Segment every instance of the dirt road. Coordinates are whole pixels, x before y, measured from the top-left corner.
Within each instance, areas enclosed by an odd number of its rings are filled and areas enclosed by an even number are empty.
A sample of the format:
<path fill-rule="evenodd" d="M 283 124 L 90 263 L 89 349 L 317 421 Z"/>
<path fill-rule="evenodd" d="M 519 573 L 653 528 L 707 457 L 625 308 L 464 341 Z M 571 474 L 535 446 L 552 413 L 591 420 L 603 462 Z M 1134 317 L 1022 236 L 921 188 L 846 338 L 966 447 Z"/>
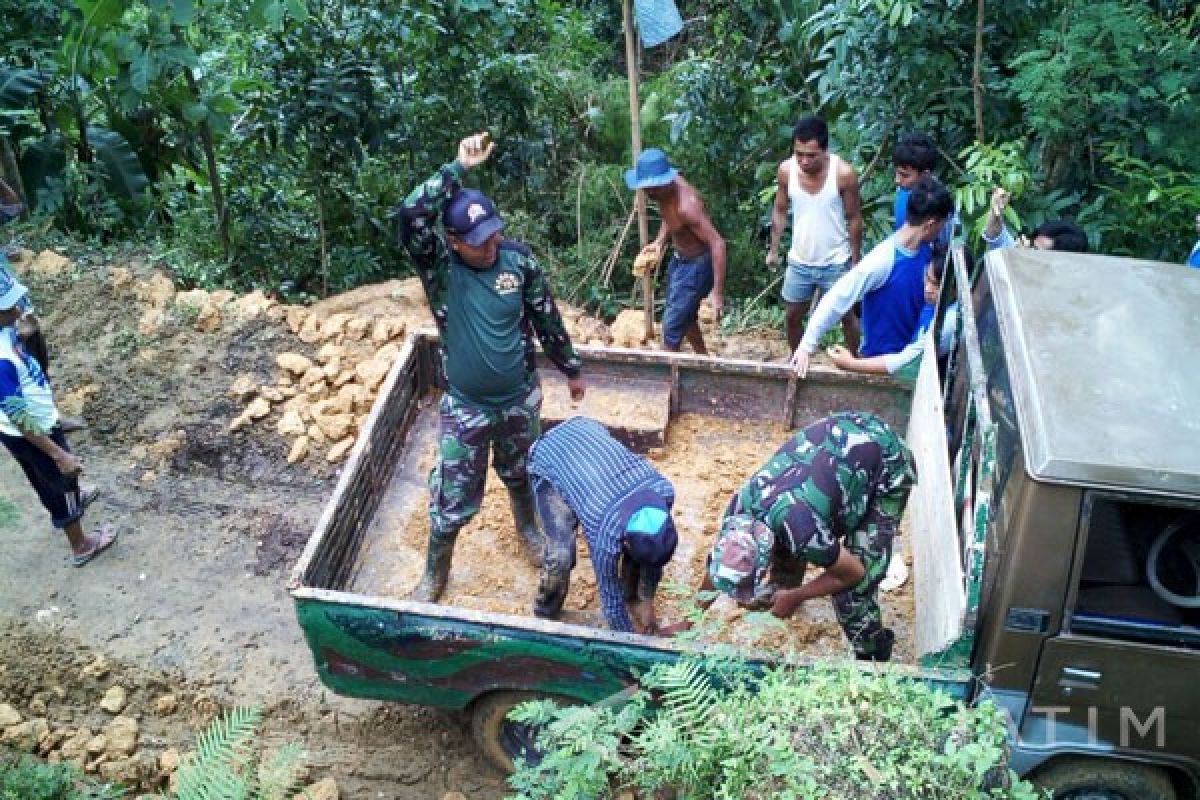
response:
<path fill-rule="evenodd" d="M 65 538 L 54 531 L 12 459 L 0 456 L 0 700 L 28 716 L 44 715 L 53 727 L 98 729 L 108 718 L 97 706 L 106 688 L 120 684 L 131 698 L 128 712 L 140 720 L 142 750 L 189 749 L 195 730 L 224 705 L 259 705 L 266 711 L 265 741 L 296 741 L 306 749 L 314 778 L 334 777 L 344 798 L 438 798 L 452 790 L 477 799 L 503 796 L 503 782 L 478 757 L 457 714 L 335 697 L 319 686 L 283 585 L 333 483 L 337 469 L 318 457 L 289 467 L 287 442 L 255 430 L 230 434 L 228 424 L 240 409 L 227 390 L 236 373 L 273 381 L 275 352 L 297 345 L 284 322 L 259 314 L 247 320 L 226 318 L 212 331 L 200 332 L 190 310 L 163 303 L 158 326 L 144 324 L 153 269 L 140 259 L 109 262 L 70 252 L 76 260 L 55 272 L 28 274 L 52 347 L 51 379 L 60 398 L 83 411 L 91 430 L 71 437 L 86 466 L 86 477 L 103 491 L 86 521 L 115 523 L 121 533 L 118 545 L 82 569 L 71 568 Z M 165 692 L 180 699 L 180 711 L 161 715 L 150 709 Z M 102 678 L 87 669 L 100 654 L 112 664 Z"/>

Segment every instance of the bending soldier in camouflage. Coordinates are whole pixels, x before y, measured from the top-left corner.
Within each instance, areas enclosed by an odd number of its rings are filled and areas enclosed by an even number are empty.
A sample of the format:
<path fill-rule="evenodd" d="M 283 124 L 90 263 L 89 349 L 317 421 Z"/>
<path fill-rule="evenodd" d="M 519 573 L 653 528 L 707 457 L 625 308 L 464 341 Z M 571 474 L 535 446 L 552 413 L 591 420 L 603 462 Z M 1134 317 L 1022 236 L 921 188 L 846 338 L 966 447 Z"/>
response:
<path fill-rule="evenodd" d="M 501 238 L 503 223 L 491 201 L 483 193 L 461 187 L 465 171 L 486 161 L 495 147 L 484 133 L 468 137 L 459 144 L 457 160 L 446 165 L 410 193 L 398 211 L 401 243 L 412 256 L 439 330 L 447 386 L 440 403 L 438 460 L 430 475 L 430 534 L 425 573 L 411 599 L 435 603 L 446 587 L 456 534 L 481 507 L 490 449 L 495 470 L 508 489 L 516 527 L 530 559 L 540 567 L 546 542 L 538 521 L 526 466 L 529 447 L 540 432 L 541 391 L 536 371 L 534 332 L 550 360 L 566 375 L 572 399 L 582 399 L 585 390 L 580 360 L 573 348 L 541 268 L 525 245 Z M 444 236 L 436 227 L 440 215 Z"/>
<path fill-rule="evenodd" d="M 843 412 L 829 416 L 800 431 L 773 455 L 732 498 L 710 555 L 705 587 L 719 589 L 745 605 L 770 604 L 773 615 L 787 619 L 808 599 L 830 595 L 837 617 L 858 659 L 889 661 L 894 640 L 893 631 L 885 627 L 877 600 L 878 588 L 891 560 L 892 543 L 916 475 L 914 460 L 903 440 L 881 419 L 866 412 Z M 804 584 L 802 579 L 808 562 L 824 568 L 824 573 Z"/>

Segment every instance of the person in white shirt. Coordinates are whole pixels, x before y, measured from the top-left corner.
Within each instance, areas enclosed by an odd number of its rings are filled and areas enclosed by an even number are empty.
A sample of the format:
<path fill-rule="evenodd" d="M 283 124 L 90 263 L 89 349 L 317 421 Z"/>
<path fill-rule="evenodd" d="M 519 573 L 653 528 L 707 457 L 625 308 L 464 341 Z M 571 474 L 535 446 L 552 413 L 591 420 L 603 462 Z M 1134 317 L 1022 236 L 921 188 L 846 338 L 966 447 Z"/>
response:
<path fill-rule="evenodd" d="M 828 152 L 829 135 L 826 123 L 818 117 L 808 115 L 794 126 L 792 141 L 793 156 L 779 163 L 769 246 L 766 265 L 773 268 L 777 262 L 780 241 L 787 222 L 789 205 L 792 213 L 792 243 L 787 255 L 787 268 L 781 293 L 786 305 L 786 329 L 789 346 L 794 351 L 800 340 L 805 309 L 817 288 L 827 292 L 836 281 L 860 261 L 863 226 L 858 177 L 853 167 L 837 155 Z M 857 350 L 860 336 L 857 320 L 852 313 L 841 319 L 844 338 L 852 350 Z"/>

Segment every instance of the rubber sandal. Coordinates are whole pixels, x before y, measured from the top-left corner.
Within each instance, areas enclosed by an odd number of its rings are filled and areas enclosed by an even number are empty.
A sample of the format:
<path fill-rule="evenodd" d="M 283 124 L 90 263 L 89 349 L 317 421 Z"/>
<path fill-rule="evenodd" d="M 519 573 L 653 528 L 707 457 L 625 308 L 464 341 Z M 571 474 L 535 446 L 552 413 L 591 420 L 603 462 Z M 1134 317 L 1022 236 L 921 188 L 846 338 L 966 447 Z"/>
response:
<path fill-rule="evenodd" d="M 104 525 L 97 528 L 93 534 L 94 537 L 98 537 L 98 541 L 90 550 L 80 554 L 73 554 L 72 559 L 73 566 L 78 568 L 87 564 L 97 556 L 115 544 L 119 534 L 111 525 Z"/>

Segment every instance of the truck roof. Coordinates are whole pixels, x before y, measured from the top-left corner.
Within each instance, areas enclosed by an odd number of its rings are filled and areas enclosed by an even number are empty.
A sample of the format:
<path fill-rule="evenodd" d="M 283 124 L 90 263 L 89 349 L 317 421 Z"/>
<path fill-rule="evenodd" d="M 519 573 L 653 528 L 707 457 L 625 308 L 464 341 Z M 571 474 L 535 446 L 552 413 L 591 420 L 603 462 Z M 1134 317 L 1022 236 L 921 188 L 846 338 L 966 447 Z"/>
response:
<path fill-rule="evenodd" d="M 1036 479 L 1137 490 L 1170 495 L 1200 497 L 1200 323 L 1200 270 L 1181 265 L 1117 257 L 1012 248 L 988 254 L 987 262 L 1028 470 Z"/>

